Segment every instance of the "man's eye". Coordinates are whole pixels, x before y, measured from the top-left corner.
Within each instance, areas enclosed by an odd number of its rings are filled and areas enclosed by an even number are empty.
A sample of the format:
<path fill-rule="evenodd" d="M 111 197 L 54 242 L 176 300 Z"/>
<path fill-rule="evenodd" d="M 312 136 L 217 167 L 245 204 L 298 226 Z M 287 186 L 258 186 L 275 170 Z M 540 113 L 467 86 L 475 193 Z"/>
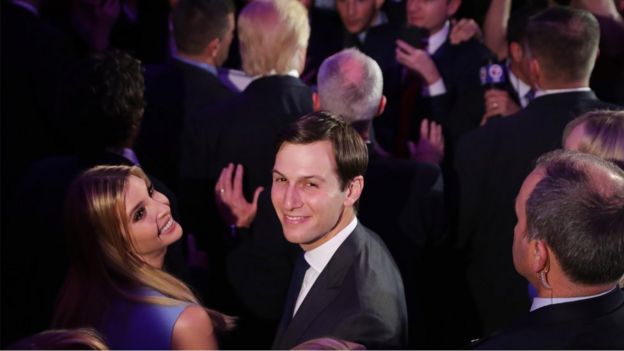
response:
<path fill-rule="evenodd" d="M 143 219 L 145 216 L 146 211 L 145 208 L 140 208 L 134 213 L 133 218 L 133 222 L 137 222 Z"/>
<path fill-rule="evenodd" d="M 282 183 L 286 181 L 286 179 L 282 177 L 277 177 L 273 179 L 274 183 Z"/>
<path fill-rule="evenodd" d="M 319 186 L 315 183 L 311 182 L 307 182 L 306 184 L 305 182 L 305 186 L 308 188 L 316 188 Z"/>

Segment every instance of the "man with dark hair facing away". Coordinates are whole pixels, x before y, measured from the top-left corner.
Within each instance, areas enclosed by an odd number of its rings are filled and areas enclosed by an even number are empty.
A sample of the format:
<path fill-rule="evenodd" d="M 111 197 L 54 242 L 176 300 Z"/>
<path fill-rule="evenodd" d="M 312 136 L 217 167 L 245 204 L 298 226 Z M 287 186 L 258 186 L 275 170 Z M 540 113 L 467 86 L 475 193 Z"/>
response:
<path fill-rule="evenodd" d="M 542 154 L 558 148 L 565 125 L 575 117 L 589 110 L 613 107 L 598 100 L 589 87 L 589 79 L 597 54 L 599 35 L 598 22 L 589 12 L 565 7 L 552 7 L 530 18 L 523 43 L 523 64 L 527 66 L 533 86 L 537 89 L 535 97 L 525 108 L 510 116 L 492 121 L 480 128 L 465 135 L 458 145 L 455 165 L 459 178 L 459 225 L 457 235 L 457 246 L 466 252 L 466 274 L 484 332 L 489 333 L 503 326 L 528 308 L 529 298 L 526 282 L 514 272 L 509 251 L 515 220 L 511 205 L 524 178 L 530 173 L 533 162 Z"/>

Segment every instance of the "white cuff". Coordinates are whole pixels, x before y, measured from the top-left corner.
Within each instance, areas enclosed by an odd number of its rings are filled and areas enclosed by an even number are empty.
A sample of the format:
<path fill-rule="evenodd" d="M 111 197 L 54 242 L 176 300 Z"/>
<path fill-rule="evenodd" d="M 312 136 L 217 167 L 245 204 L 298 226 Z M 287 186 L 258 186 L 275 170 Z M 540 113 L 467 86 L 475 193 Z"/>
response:
<path fill-rule="evenodd" d="M 446 88 L 442 78 L 440 78 L 432 84 L 424 87 L 422 92 L 424 97 L 425 96 L 432 96 L 430 97 L 441 95 L 446 93 Z"/>

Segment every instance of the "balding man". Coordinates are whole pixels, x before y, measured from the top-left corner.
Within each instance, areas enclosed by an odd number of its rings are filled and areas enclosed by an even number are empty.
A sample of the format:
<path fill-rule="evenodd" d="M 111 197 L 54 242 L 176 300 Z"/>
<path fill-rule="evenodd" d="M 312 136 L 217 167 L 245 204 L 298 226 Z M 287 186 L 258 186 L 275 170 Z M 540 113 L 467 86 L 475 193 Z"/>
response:
<path fill-rule="evenodd" d="M 614 164 L 591 155 L 568 151 L 556 151 L 540 157 L 536 167 L 525 180 L 516 199 L 515 209 L 518 220 L 514 230 L 513 261 L 516 271 L 537 288 L 537 295 L 533 300 L 530 313 L 510 326 L 501 333 L 483 341 L 478 347 L 484 349 L 621 349 L 624 345 L 624 293 L 617 284 L 624 273 L 624 172 Z"/>
<path fill-rule="evenodd" d="M 559 147 L 563 129 L 568 122 L 584 112 L 611 106 L 598 100 L 589 87 L 589 79 L 598 51 L 599 30 L 597 20 L 589 12 L 563 7 L 552 7 L 530 18 L 525 34 L 523 63 L 529 68 L 531 78 L 537 90 L 535 97 L 525 108 L 510 116 L 489 122 L 485 126 L 465 135 L 458 145 L 455 164 L 459 177 L 460 190 L 458 244 L 468 254 L 467 275 L 485 333 L 489 333 L 502 327 L 528 308 L 529 298 L 526 282 L 514 272 L 509 251 L 512 241 L 511 235 L 515 221 L 511 205 L 524 178 L 530 173 L 532 164 L 539 155 Z"/>

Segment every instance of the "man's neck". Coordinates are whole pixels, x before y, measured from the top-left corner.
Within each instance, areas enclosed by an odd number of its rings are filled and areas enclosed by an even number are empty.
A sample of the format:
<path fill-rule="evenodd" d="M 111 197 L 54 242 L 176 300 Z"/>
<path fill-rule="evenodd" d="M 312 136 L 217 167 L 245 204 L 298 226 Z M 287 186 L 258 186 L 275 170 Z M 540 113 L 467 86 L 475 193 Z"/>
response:
<path fill-rule="evenodd" d="M 546 298 L 576 298 L 597 295 L 612 290 L 618 283 L 611 283 L 591 286 L 576 284 L 566 280 L 565 282 L 553 283 L 553 289 L 546 289 L 540 286 L 538 290 L 537 297 Z"/>
<path fill-rule="evenodd" d="M 208 64 L 212 66 L 217 67 L 217 66 L 214 60 L 210 57 L 206 55 L 196 55 L 186 54 L 182 52 L 178 51 L 177 56 L 185 60 L 192 61 L 199 63 L 203 63 Z"/>

